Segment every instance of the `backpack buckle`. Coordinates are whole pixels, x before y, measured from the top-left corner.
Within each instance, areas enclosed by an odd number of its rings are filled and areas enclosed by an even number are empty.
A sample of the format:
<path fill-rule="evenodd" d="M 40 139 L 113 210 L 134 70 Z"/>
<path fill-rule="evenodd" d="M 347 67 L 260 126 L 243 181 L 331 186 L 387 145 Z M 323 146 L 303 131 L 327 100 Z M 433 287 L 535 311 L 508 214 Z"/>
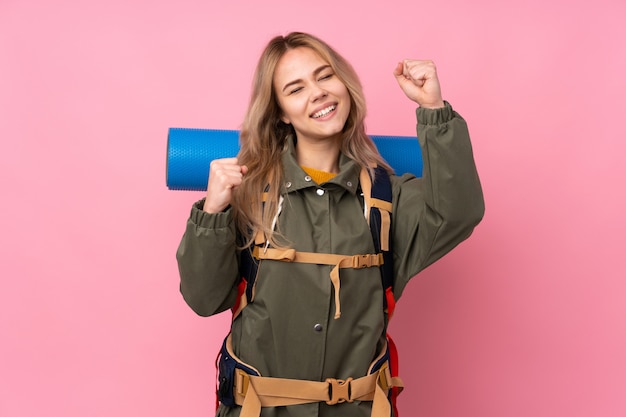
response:
<path fill-rule="evenodd" d="M 352 268 L 357 269 L 366 268 L 374 266 L 381 266 L 384 262 L 382 258 L 382 254 L 366 254 L 364 255 L 354 255 L 352 258 Z"/>
<path fill-rule="evenodd" d="M 387 361 L 382 364 L 379 370 L 377 371 L 378 375 L 377 380 L 378 385 L 385 391 L 391 389 L 393 385 L 392 383 L 392 379 L 389 367 L 389 362 Z"/>
<path fill-rule="evenodd" d="M 235 377 L 234 384 L 235 392 L 244 398 L 246 396 L 250 382 L 250 377 L 247 373 L 240 369 L 236 368 L 235 371 Z"/>
<path fill-rule="evenodd" d="M 328 378 L 324 381 L 329 384 L 328 386 L 329 400 L 325 402 L 329 405 L 334 405 L 339 403 L 348 402 L 353 402 L 353 399 L 351 397 L 351 383 L 353 379 L 351 376 L 349 379 L 343 380 L 331 378 Z"/>

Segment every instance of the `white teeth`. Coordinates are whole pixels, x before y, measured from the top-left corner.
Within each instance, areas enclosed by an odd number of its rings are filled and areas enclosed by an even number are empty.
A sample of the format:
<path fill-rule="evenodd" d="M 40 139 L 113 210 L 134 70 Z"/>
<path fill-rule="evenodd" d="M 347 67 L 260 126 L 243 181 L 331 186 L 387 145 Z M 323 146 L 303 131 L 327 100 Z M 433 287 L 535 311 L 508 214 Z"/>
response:
<path fill-rule="evenodd" d="M 332 105 L 328 107 L 324 109 L 323 109 L 316 113 L 311 117 L 315 118 L 319 118 L 322 117 L 326 115 L 332 111 L 335 110 L 336 106 L 334 105 Z"/>

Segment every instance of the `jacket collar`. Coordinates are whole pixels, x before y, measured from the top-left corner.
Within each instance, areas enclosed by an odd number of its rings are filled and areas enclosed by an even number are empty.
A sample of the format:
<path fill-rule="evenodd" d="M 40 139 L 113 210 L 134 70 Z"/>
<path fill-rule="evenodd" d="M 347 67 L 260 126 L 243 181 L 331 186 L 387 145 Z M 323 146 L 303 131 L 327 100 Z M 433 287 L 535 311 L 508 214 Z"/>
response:
<path fill-rule="evenodd" d="M 285 149 L 282 154 L 283 174 L 283 183 L 281 187 L 281 194 L 285 194 L 306 188 L 318 186 L 306 173 L 297 162 L 293 137 L 288 137 Z M 354 195 L 358 189 L 360 168 L 357 163 L 348 157 L 341 153 L 339 163 L 340 173 L 325 184 L 335 184 L 341 187 Z"/>

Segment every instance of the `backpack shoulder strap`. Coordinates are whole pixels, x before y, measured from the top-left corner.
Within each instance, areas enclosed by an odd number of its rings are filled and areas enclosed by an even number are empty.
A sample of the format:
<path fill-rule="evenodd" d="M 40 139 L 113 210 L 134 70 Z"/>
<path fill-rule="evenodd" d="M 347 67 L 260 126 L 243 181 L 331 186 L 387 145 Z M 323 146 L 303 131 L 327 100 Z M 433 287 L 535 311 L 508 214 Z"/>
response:
<path fill-rule="evenodd" d="M 376 166 L 374 181 L 372 181 L 370 175 L 362 172 L 361 177 L 361 187 L 364 195 L 364 199 L 366 206 L 366 216 L 368 220 L 375 247 L 376 252 L 382 253 L 384 262 L 381 268 L 381 274 L 382 284 L 385 291 L 384 307 L 389 318 L 393 315 L 393 311 L 395 307 L 395 300 L 393 296 L 394 273 L 393 268 L 393 255 L 391 238 L 390 233 L 391 228 L 392 202 L 392 189 L 389 175 L 384 167 Z"/>
<path fill-rule="evenodd" d="M 390 235 L 392 207 L 392 189 L 389 175 L 383 167 L 376 167 L 374 180 L 369 193 L 369 204 L 367 203 L 366 190 L 364 189 L 364 198 L 369 209 L 369 223 L 375 246 L 377 252 L 382 253 L 384 261 L 380 268 L 383 287 L 385 291 L 384 308 L 388 320 L 392 318 L 395 307 L 395 298 L 393 292 L 394 277 L 392 243 Z M 397 348 L 388 332 L 386 336 L 388 344 L 390 372 L 393 377 L 399 375 L 399 361 Z M 393 386 L 388 394 L 393 408 L 393 416 L 398 416 L 397 398 L 402 389 Z"/>

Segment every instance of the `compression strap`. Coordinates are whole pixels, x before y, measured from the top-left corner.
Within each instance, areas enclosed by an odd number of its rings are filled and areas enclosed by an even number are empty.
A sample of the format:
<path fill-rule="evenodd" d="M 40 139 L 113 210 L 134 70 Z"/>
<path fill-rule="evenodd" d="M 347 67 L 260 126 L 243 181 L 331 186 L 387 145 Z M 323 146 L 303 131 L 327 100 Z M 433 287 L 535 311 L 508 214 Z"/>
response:
<path fill-rule="evenodd" d="M 330 273 L 330 278 L 334 289 L 335 303 L 335 312 L 334 319 L 338 319 L 341 315 L 340 302 L 340 289 L 339 268 L 350 268 L 357 269 L 373 267 L 380 267 L 384 262 L 382 254 L 348 255 L 329 254 L 306 252 L 298 252 L 294 249 L 282 249 L 268 248 L 260 249 L 257 245 L 253 249 L 253 255 L 256 259 L 263 260 L 271 260 L 287 262 L 303 263 L 334 266 Z"/>

